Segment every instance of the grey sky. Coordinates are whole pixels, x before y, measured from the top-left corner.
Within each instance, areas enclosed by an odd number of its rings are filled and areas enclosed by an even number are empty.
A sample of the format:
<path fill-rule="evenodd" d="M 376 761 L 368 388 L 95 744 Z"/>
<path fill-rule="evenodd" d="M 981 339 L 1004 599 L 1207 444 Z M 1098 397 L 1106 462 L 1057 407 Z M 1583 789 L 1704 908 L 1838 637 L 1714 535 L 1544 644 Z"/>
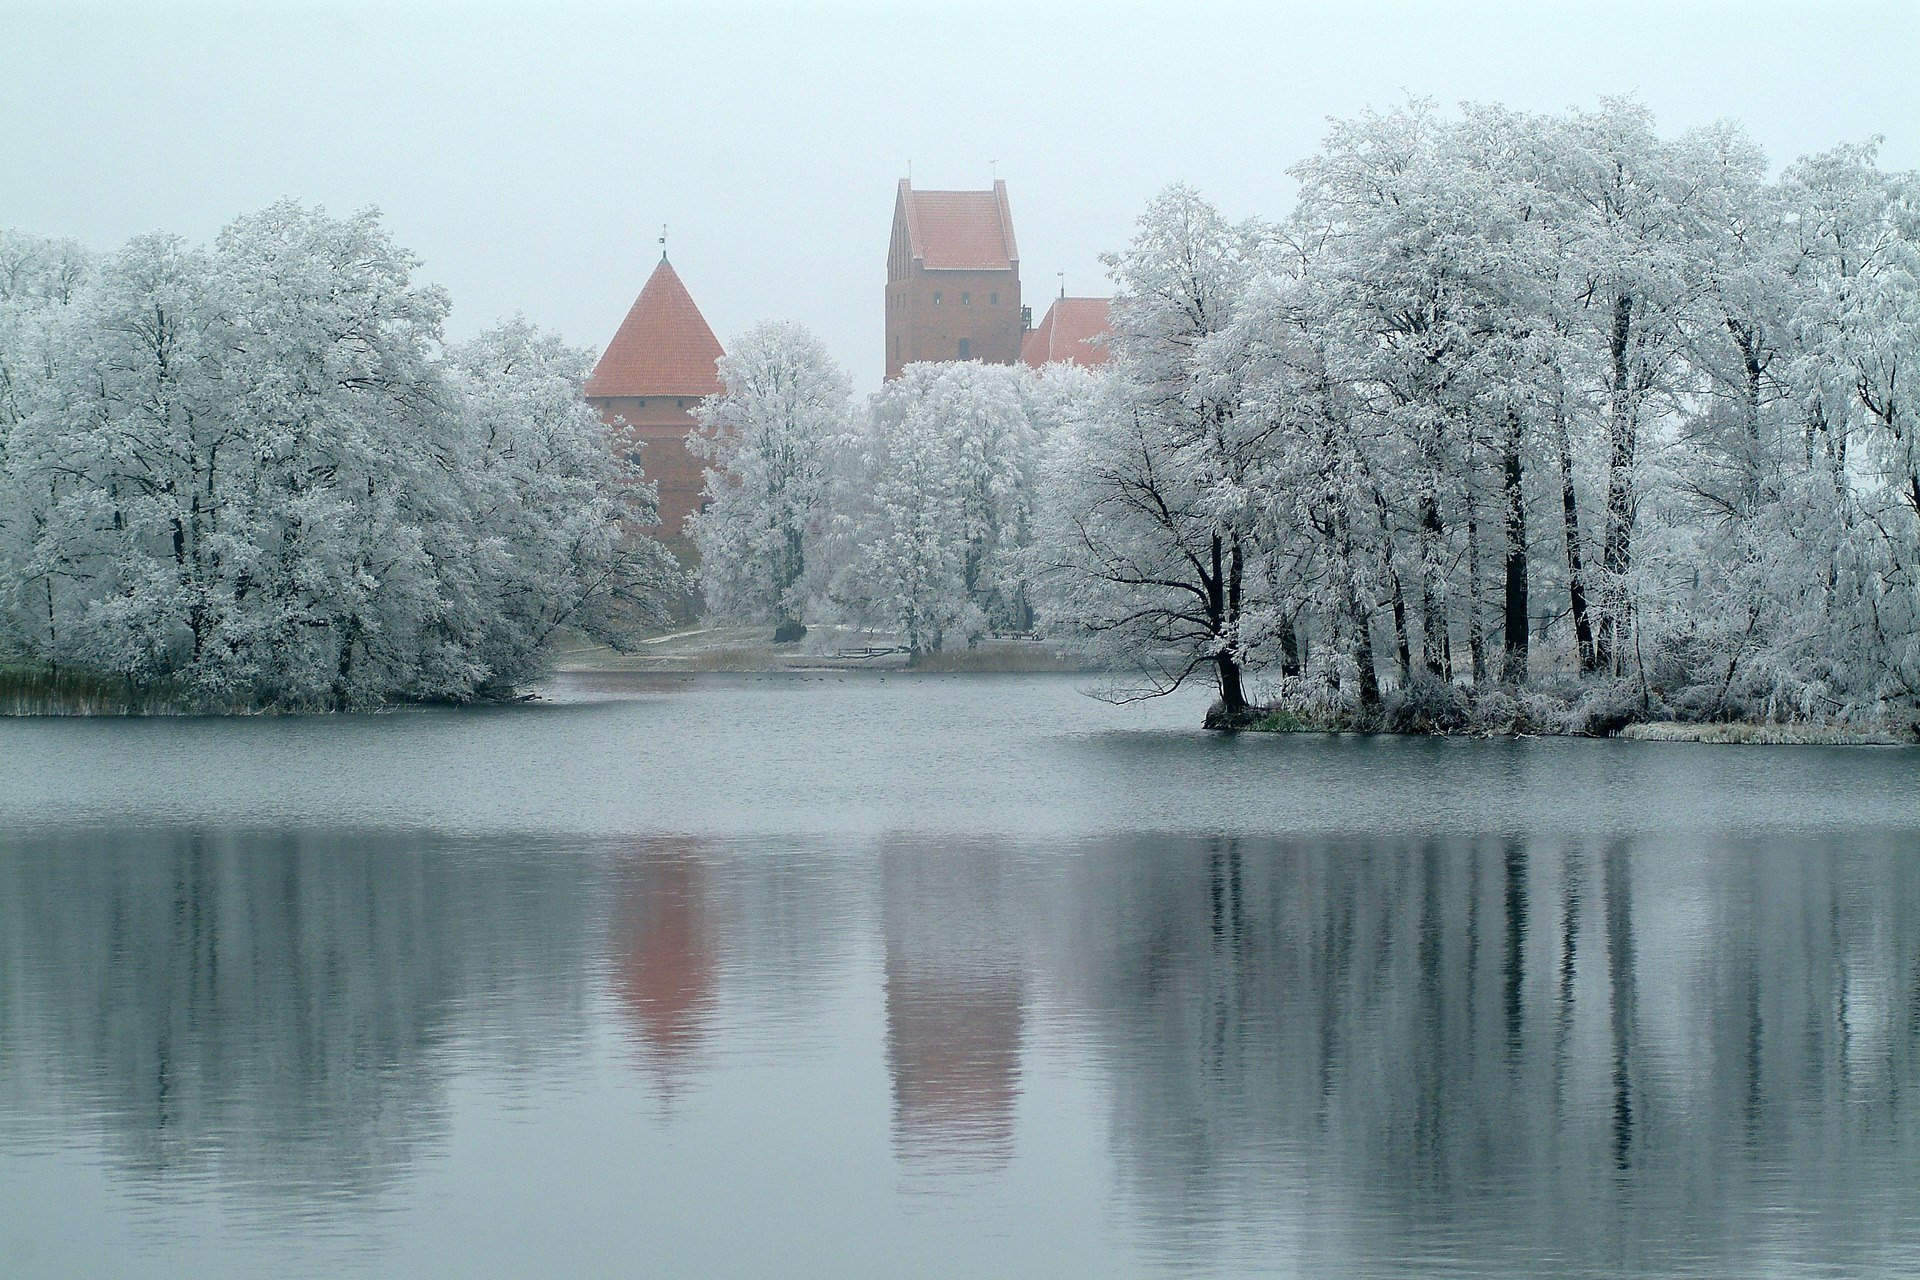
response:
<path fill-rule="evenodd" d="M 1063 271 L 1070 292 L 1105 292 L 1097 254 L 1123 245 L 1140 207 L 1169 180 L 1189 181 L 1236 216 L 1284 213 L 1293 195 L 1285 170 L 1316 147 L 1326 118 L 1416 95 L 1550 109 L 1626 92 L 1649 104 L 1668 133 L 1721 117 L 1741 120 L 1775 160 L 1881 132 L 1887 166 L 1920 167 L 1920 4 L 1327 4 L 1199 9 L 1133 5 L 675 6 L 59 7 L 0 0 L 0 222 L 107 247 L 154 228 L 205 239 L 234 215 L 288 195 L 343 213 L 373 203 L 452 295 L 457 336 L 519 310 L 579 345 L 604 345 L 652 266 L 663 221 L 676 265 L 722 341 L 762 318 L 792 318 L 815 328 L 866 389 L 880 380 L 883 265 L 895 182 L 910 161 L 919 186 L 985 186 L 993 163 L 1009 184 L 1027 296 L 1040 309 Z"/>

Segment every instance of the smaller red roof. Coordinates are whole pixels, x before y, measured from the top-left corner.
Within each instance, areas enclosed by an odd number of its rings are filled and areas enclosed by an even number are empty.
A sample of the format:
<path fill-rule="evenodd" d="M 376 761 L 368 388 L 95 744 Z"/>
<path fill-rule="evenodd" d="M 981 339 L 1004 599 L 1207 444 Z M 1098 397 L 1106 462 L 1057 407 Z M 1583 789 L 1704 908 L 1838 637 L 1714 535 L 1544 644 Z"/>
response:
<path fill-rule="evenodd" d="M 1097 366 L 1107 362 L 1109 354 L 1104 338 L 1111 333 L 1110 298 L 1063 297 L 1054 300 L 1040 324 L 1024 336 L 1020 353 L 1021 362 L 1036 369 L 1050 363 L 1069 363 L 1085 367 Z"/>
<path fill-rule="evenodd" d="M 725 352 L 664 254 L 587 381 L 584 394 L 591 397 L 703 396 L 721 391 L 715 363 Z"/>

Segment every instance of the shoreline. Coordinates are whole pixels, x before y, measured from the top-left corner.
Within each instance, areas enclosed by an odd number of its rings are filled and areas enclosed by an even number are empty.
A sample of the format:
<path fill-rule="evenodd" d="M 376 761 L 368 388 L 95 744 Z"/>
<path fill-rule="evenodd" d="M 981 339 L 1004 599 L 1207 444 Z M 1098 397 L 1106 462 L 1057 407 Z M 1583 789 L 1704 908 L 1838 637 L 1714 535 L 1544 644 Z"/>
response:
<path fill-rule="evenodd" d="M 1751 721 L 1697 722 L 1662 720 L 1633 722 L 1610 732 L 1585 732 L 1568 729 L 1541 728 L 1517 730 L 1357 727 L 1305 718 L 1287 710 L 1269 711 L 1239 726 L 1208 722 L 1207 729 L 1227 733 L 1375 736 L 1483 740 L 1556 738 L 1740 746 L 1805 746 L 1906 747 L 1920 745 L 1920 733 L 1885 728 L 1808 722 L 1774 723 Z"/>
<path fill-rule="evenodd" d="M 1081 658 L 1060 646 L 1025 638 L 983 638 L 974 647 L 948 649 L 913 655 L 893 635 L 817 625 L 799 642 L 775 645 L 767 628 L 698 628 L 645 639 L 624 652 L 603 645 L 578 643 L 557 652 L 550 673 L 645 672 L 665 674 L 877 671 L 913 674 L 1098 674 Z"/>
<path fill-rule="evenodd" d="M 544 675 L 499 696 L 456 702 L 398 702 L 356 709 L 359 715 L 438 707 L 498 707 L 545 703 L 538 685 L 553 677 L 608 675 L 813 675 L 867 672 L 883 675 L 1046 675 L 1095 677 L 1102 673 L 1071 652 L 1032 639 L 994 638 L 973 647 L 912 656 L 889 637 L 819 628 L 800 644 L 774 646 L 764 634 L 705 628 L 652 638 L 623 653 L 601 645 L 578 643 L 562 649 Z M 1227 733 L 1348 735 L 1474 739 L 1577 738 L 1740 746 L 1855 746 L 1896 747 L 1920 745 L 1920 729 L 1824 722 L 1589 720 L 1585 729 L 1567 721 L 1537 723 L 1522 719 L 1477 724 L 1449 717 L 1369 717 L 1365 722 L 1280 706 L 1255 707 L 1238 723 L 1227 723 L 1217 702 L 1205 715 L 1204 729 Z M 68 719 L 334 715 L 342 712 L 210 704 L 165 686 L 138 686 L 76 670 L 50 674 L 0 665 L 0 719 Z"/>

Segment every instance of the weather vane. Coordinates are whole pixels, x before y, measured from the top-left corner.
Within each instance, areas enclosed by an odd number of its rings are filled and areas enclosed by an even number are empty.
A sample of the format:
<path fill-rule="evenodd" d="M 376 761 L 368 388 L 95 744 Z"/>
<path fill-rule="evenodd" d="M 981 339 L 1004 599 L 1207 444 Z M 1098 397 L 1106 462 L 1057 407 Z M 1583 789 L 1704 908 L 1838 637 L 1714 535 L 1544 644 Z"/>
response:
<path fill-rule="evenodd" d="M 667 225 L 663 222 L 658 242 L 662 250 L 662 259 L 666 261 L 667 253 L 666 249 L 667 237 Z"/>

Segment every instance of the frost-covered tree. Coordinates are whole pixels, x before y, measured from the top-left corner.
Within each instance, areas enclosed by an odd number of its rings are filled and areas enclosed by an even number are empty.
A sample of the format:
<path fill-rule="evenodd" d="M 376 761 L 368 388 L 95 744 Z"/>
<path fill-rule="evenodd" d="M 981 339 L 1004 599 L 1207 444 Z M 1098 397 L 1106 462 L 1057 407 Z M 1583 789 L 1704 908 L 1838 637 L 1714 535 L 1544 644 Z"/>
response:
<path fill-rule="evenodd" d="M 32 308 L 11 307 L 0 360 L 9 378 L 1 481 L 8 500 L 0 537 L 0 641 L 22 658 L 180 688 L 186 697 L 220 705 L 349 708 L 399 699 L 477 697 L 527 676 L 560 621 L 595 630 L 603 601 L 652 599 L 672 575 L 660 553 L 630 532 L 651 510 L 646 490 L 619 482 L 604 430 L 577 394 L 589 360 L 516 323 L 448 355 L 441 340 L 445 295 L 412 282 L 413 261 L 369 212 L 342 219 L 288 202 L 235 221 L 205 250 L 164 235 L 138 238 Z"/>
<path fill-rule="evenodd" d="M 1136 678 L 1119 694 L 1163 694 L 1201 673 L 1214 682 L 1229 722 L 1247 711 L 1246 666 L 1259 637 L 1249 625 L 1265 573 L 1259 532 L 1274 423 L 1244 412 L 1233 361 L 1209 361 L 1208 349 L 1232 323 L 1247 287 L 1264 230 L 1256 224 L 1232 224 L 1189 188 L 1175 186 L 1152 201 L 1128 250 L 1107 262 L 1119 290 L 1111 359 L 1084 411 L 1060 436 L 1047 486 L 1048 546 L 1052 562 L 1046 615 L 1054 628 L 1090 635 L 1116 667 Z"/>
<path fill-rule="evenodd" d="M 1069 414 L 1043 493 L 1052 628 L 1100 634 L 1112 661 L 1164 690 L 1214 662 L 1225 706 L 1248 671 L 1278 674 L 1283 697 L 1331 698 L 1346 712 L 1458 724 L 1468 685 L 1506 708 L 1566 706 L 1567 723 L 1604 725 L 1641 715 L 1908 718 L 1920 707 L 1920 453 L 1913 375 L 1920 342 L 1920 184 L 1878 169 L 1870 144 L 1804 159 L 1773 182 L 1758 149 L 1732 125 L 1663 138 L 1640 106 L 1607 100 L 1597 110 L 1535 116 L 1472 104 L 1449 116 L 1422 102 L 1334 123 L 1321 151 L 1295 169 L 1302 191 L 1293 215 L 1267 233 L 1227 227 L 1191 193 L 1173 191 L 1150 207 L 1132 251 L 1112 261 L 1120 288 L 1109 373 Z"/>
<path fill-rule="evenodd" d="M 1402 680 L 1414 676 L 1413 621 L 1418 625 L 1418 672 L 1450 680 L 1456 668 L 1455 638 L 1464 640 L 1475 682 L 1490 679 L 1490 551 L 1502 550 L 1501 668 L 1518 680 L 1527 670 L 1527 466 L 1538 354 L 1535 315 L 1546 248 L 1532 193 L 1511 179 L 1511 164 L 1524 123 L 1506 113 L 1480 109 L 1453 123 L 1418 102 L 1400 110 L 1336 123 L 1321 154 L 1295 168 L 1303 191 L 1287 233 L 1297 246 L 1312 330 L 1322 336 L 1329 378 L 1340 386 L 1368 441 L 1370 503 Z"/>
<path fill-rule="evenodd" d="M 479 660 L 510 683 L 526 673 L 562 627 L 617 644 L 662 616 L 663 605 L 682 591 L 682 575 L 661 543 L 638 532 L 656 519 L 651 487 L 641 483 L 624 450 L 611 449 L 604 423 L 580 393 L 592 356 L 517 318 L 452 349 L 447 372 L 473 462 L 462 474 L 462 509 L 478 513 L 481 538 L 456 556 L 475 599 Z"/>
<path fill-rule="evenodd" d="M 770 625 L 783 630 L 804 622 L 808 561 L 821 534 L 830 442 L 844 431 L 849 407 L 850 383 L 815 336 L 799 325 L 781 322 L 760 325 L 737 340 L 718 364 L 723 391 L 702 401 L 699 412 L 702 429 L 689 443 L 714 465 L 706 471 L 706 506 L 691 519 L 691 535 L 700 555 L 699 580 L 708 610 L 717 618 Z"/>
<path fill-rule="evenodd" d="M 1795 459 L 1785 489 L 1783 518 L 1818 556 L 1802 598 L 1820 607 L 1787 631 L 1798 643 L 1790 647 L 1786 669 L 1800 677 L 1800 699 L 1842 714 L 1888 706 L 1920 707 L 1920 385 L 1914 364 L 1920 360 L 1920 175 L 1881 172 L 1872 145 L 1841 147 L 1792 165 L 1783 181 L 1787 225 L 1798 254 L 1801 284 L 1790 323 L 1792 334 L 1785 381 L 1790 402 L 1781 457 Z"/>
<path fill-rule="evenodd" d="M 837 490 L 841 566 L 827 588 L 837 607 L 865 625 L 903 632 L 912 653 L 935 651 L 956 637 L 971 643 L 991 630 L 1024 631 L 1032 625 L 1031 577 L 1035 492 L 1041 442 L 1050 414 L 1076 383 L 1070 375 L 1037 375 L 1024 368 L 962 362 L 911 365 L 874 396 L 839 451 Z"/>

